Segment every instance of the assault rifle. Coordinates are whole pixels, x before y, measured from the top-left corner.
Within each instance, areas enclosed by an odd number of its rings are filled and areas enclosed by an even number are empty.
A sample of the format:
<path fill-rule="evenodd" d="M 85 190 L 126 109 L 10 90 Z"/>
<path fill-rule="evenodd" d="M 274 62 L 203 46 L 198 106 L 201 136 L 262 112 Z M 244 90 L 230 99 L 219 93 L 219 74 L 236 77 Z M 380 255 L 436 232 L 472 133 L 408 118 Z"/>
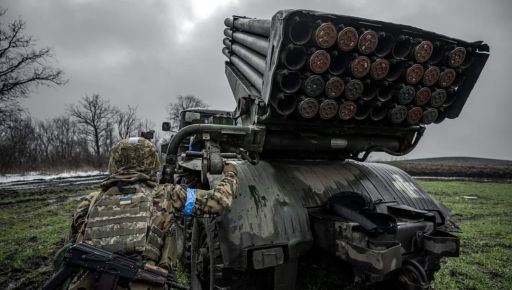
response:
<path fill-rule="evenodd" d="M 82 268 L 99 274 L 99 279 L 97 289 L 116 289 L 118 282 L 127 283 L 131 281 L 141 281 L 153 285 L 166 286 L 170 289 L 189 289 L 177 282 L 174 274 L 156 266 L 151 265 L 117 254 L 101 249 L 85 243 L 80 243 L 70 247 L 64 255 L 63 263 L 59 271 L 43 286 L 42 290 L 58 289 L 65 281 Z"/>

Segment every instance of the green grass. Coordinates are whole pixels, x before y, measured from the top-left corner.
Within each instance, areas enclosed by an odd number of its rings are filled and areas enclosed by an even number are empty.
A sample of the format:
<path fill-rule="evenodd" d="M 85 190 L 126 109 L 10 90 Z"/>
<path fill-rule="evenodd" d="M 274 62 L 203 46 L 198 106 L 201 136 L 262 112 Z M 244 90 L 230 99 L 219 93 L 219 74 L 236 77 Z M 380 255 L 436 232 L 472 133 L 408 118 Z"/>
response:
<path fill-rule="evenodd" d="M 457 258 L 451 258 L 445 259 L 442 268 L 436 275 L 436 284 L 438 289 L 512 289 L 512 184 L 465 182 L 426 181 L 419 183 L 438 200 L 456 213 L 452 218 L 464 231 L 458 235 L 461 239 L 461 256 Z M 463 196 L 477 197 L 477 199 L 468 199 Z"/>
<path fill-rule="evenodd" d="M 463 233 L 458 234 L 461 238 L 461 257 L 443 259 L 443 266 L 436 276 L 437 289 L 512 289 L 512 184 L 444 181 L 423 181 L 419 183 L 438 200 L 457 213 L 452 219 L 463 229 Z M 56 250 L 61 247 L 70 225 L 72 214 L 79 201 L 73 197 L 85 195 L 92 190 L 77 192 L 51 192 L 27 195 L 23 194 L 4 196 L 0 195 L 0 227 L 2 231 L 0 238 L 0 289 L 6 288 L 9 283 L 17 280 L 18 289 L 34 289 L 47 279 L 52 270 L 50 265 Z M 185 282 L 187 278 L 183 271 L 179 271 L 180 282 Z M 474 196 L 478 199 L 467 199 L 463 196 Z M 313 286 L 306 289 L 320 289 Z M 322 276 L 314 280 L 323 280 Z"/>
<path fill-rule="evenodd" d="M 46 280 L 52 270 L 51 266 L 54 253 L 62 246 L 70 225 L 72 215 L 79 202 L 77 197 L 86 194 L 90 191 L 42 193 L 30 200 L 26 194 L 8 195 L 10 196 L 0 195 L 0 226 L 2 230 L 0 237 L 0 288 L 4 288 L 10 283 L 15 281 L 19 289 L 32 288 Z"/>

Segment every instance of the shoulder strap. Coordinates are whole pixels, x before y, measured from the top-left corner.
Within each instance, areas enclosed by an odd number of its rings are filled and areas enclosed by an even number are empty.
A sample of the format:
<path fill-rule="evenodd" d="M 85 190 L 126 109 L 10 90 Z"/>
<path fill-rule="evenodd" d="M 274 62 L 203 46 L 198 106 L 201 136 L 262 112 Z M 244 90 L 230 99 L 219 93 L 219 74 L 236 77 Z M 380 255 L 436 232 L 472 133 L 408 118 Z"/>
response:
<path fill-rule="evenodd" d="M 78 243 L 82 242 L 84 234 L 85 229 L 87 224 L 87 221 L 89 217 L 91 210 L 96 203 L 98 201 L 99 197 L 104 195 L 104 191 L 100 191 L 98 194 L 94 195 L 90 202 L 88 209 L 87 214 L 85 218 L 85 221 L 82 226 L 79 230 L 77 235 L 76 242 Z"/>

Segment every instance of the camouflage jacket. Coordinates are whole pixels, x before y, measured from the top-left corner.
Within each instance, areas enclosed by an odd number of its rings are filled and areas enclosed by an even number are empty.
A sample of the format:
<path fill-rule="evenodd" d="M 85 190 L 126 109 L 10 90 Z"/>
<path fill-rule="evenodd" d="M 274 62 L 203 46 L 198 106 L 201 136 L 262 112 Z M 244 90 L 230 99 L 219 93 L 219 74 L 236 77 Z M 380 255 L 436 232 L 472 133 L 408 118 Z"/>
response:
<path fill-rule="evenodd" d="M 153 205 L 156 211 L 152 218 L 152 224 L 158 227 L 163 232 L 168 232 L 169 228 L 174 222 L 176 217 L 181 215 L 187 198 L 187 191 L 184 186 L 169 184 L 157 185 L 150 176 L 135 170 L 122 170 L 117 173 L 112 175 L 103 182 L 101 187 L 103 192 L 114 186 L 133 183 L 142 183 L 154 189 Z M 194 216 L 214 215 L 221 214 L 231 206 L 232 200 L 238 189 L 238 180 L 236 170 L 232 165 L 229 170 L 224 173 L 224 177 L 213 190 L 197 190 L 195 197 L 195 205 L 192 212 Z M 69 242 L 76 242 L 81 239 L 86 223 L 88 214 L 101 192 L 93 192 L 80 204 L 74 215 L 71 229 L 69 237 Z"/>

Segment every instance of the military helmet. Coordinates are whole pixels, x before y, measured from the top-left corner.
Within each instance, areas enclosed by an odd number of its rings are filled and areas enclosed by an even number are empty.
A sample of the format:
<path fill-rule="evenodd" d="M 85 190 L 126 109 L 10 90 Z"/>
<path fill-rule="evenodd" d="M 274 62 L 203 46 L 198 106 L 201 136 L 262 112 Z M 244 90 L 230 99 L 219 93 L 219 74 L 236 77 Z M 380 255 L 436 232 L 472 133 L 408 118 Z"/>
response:
<path fill-rule="evenodd" d="M 112 149 L 109 164 L 109 171 L 111 174 L 115 173 L 122 168 L 134 168 L 141 169 L 150 173 L 158 172 L 160 165 L 160 163 L 157 151 L 155 147 L 151 142 L 144 138 L 138 137 L 133 137 L 119 141 Z"/>

